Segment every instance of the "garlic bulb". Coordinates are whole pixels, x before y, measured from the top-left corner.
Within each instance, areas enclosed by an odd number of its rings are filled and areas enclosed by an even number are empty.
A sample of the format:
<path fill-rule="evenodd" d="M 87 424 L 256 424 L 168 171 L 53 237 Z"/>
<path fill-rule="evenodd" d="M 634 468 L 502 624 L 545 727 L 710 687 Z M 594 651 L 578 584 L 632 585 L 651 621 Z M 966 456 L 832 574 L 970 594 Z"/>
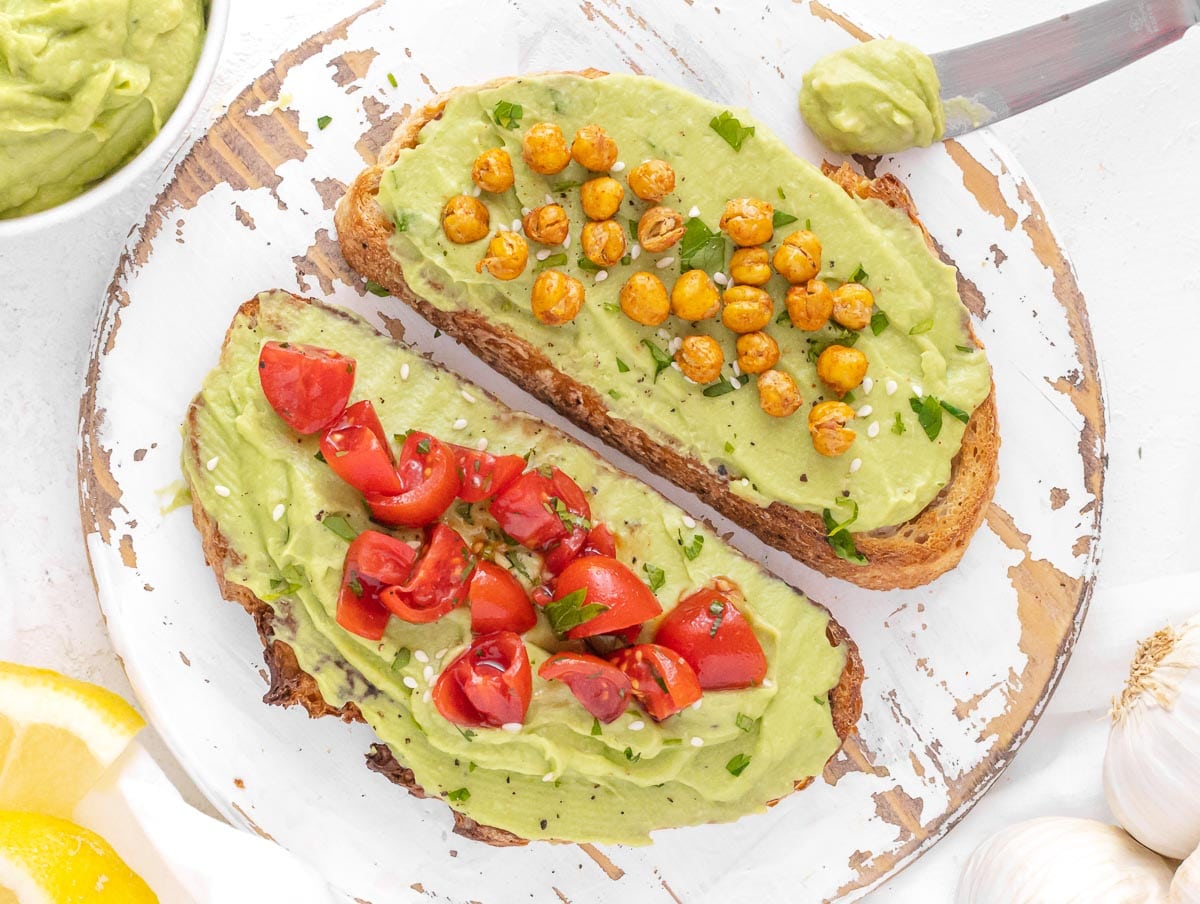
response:
<path fill-rule="evenodd" d="M 1107 802 L 1115 818 L 1134 838 L 1153 850 L 1176 860 L 1189 856 L 1200 844 L 1200 618 L 1191 619 L 1178 628 L 1164 628 L 1139 645 L 1125 690 L 1114 702 L 1110 732 L 1103 767 L 1103 781 Z"/>
<path fill-rule="evenodd" d="M 1200 849 L 1186 858 L 1177 869 L 1171 883 L 1168 898 L 1169 904 L 1200 904 Z"/>
<path fill-rule="evenodd" d="M 957 904 L 1131 904 L 1165 904 L 1173 872 L 1161 857 L 1138 844 L 1121 829 L 1092 820 L 1066 817 L 1045 817 L 1018 823 L 996 834 L 975 850 L 968 862 L 958 887 Z"/>

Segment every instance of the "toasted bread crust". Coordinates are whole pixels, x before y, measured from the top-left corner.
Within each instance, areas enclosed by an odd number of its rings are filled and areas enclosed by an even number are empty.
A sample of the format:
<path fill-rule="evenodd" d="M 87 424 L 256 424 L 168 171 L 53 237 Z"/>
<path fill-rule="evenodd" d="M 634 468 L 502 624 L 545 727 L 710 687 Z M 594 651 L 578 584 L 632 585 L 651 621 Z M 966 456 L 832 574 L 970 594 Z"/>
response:
<path fill-rule="evenodd" d="M 338 205 L 335 220 L 343 256 L 354 269 L 404 301 L 440 330 L 456 338 L 497 371 L 577 424 L 661 476 L 688 490 L 768 544 L 782 550 L 818 570 L 870 589 L 910 588 L 925 584 L 957 565 L 982 520 L 998 477 L 999 436 L 993 390 L 972 415 L 946 487 L 923 511 L 902 525 L 854 535 L 855 543 L 870 563 L 861 567 L 838 557 L 828 542 L 821 516 L 776 501 L 764 508 L 731 492 L 728 479 L 678 447 L 658 441 L 625 420 L 610 417 L 603 395 L 557 370 L 540 349 L 505 327 L 498 326 L 474 311 L 440 311 L 409 288 L 402 269 L 387 247 L 394 228 L 376 201 L 382 174 L 404 149 L 414 146 L 423 127 L 439 117 L 452 96 L 478 88 L 458 88 L 437 97 L 404 120 L 380 154 L 379 163 L 362 171 Z M 827 164 L 822 170 L 853 196 L 874 197 L 905 212 L 920 226 L 915 205 L 902 183 L 890 174 L 869 181 L 845 165 L 837 169 Z M 591 68 L 576 74 L 596 78 L 606 73 Z M 492 87 L 512 79 L 500 79 L 484 87 Z"/>
<path fill-rule="evenodd" d="M 215 575 L 222 597 L 243 607 L 253 617 L 264 648 L 264 659 L 269 669 L 270 685 L 263 699 L 266 704 L 303 707 L 311 717 L 334 716 L 348 722 L 365 722 L 358 707 L 352 701 L 339 708 L 331 706 L 322 696 L 314 678 L 302 670 L 292 647 L 274 637 L 272 607 L 244 586 L 227 578 L 226 570 L 241 560 L 213 517 L 196 502 L 197 496 L 193 491 L 193 521 L 200 534 L 205 558 Z M 832 646 L 844 645 L 846 660 L 838 684 L 828 693 L 833 726 L 840 741 L 855 731 L 862 708 L 861 687 L 865 675 L 858 649 L 843 627 L 831 616 L 825 632 Z M 422 799 L 426 795 L 411 770 L 401 764 L 386 744 L 377 743 L 366 756 L 367 766 Z M 500 828 L 483 825 L 452 808 L 455 824 L 454 831 L 462 836 L 497 846 L 526 845 L 527 840 Z M 189 407 L 186 420 L 184 453 L 199 473 L 202 459 L 197 440 L 196 415 L 205 402 L 198 394 Z M 257 298 L 242 304 L 226 336 L 226 345 L 240 317 L 257 326 L 260 308 Z M 796 791 L 811 783 L 812 777 L 796 780 Z M 296 305 L 321 303 L 292 296 Z M 320 305 L 336 316 L 346 316 L 343 311 Z"/>

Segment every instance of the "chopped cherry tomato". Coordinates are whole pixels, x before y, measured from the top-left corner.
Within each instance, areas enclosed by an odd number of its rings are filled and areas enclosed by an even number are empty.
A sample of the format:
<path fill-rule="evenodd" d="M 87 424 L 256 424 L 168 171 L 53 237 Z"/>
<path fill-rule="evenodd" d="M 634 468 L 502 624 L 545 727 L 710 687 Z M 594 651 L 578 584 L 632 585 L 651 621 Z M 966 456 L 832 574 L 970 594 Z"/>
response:
<path fill-rule="evenodd" d="M 682 656 L 695 671 L 703 689 L 740 688 L 760 684 L 766 675 L 767 663 L 761 646 L 751 626 L 734 604 L 732 595 L 715 588 L 704 588 L 683 599 L 659 624 L 654 639 L 655 643 L 667 647 Z"/>
<path fill-rule="evenodd" d="M 371 640 L 379 640 L 383 635 L 390 613 L 380 600 L 380 594 L 386 587 L 402 583 L 408 578 L 416 553 L 410 546 L 388 535 L 376 531 L 369 530 L 361 533 L 350 543 L 344 562 L 342 580 L 337 603 L 336 620 L 347 631 Z"/>
<path fill-rule="evenodd" d="M 605 523 L 596 523 L 587 535 L 585 544 L 581 552 L 582 555 L 597 555 L 611 557 L 615 557 L 615 540 L 613 534 Z"/>
<path fill-rule="evenodd" d="M 603 723 L 611 723 L 626 711 L 632 696 L 632 685 L 628 675 L 599 657 L 584 653 L 563 652 L 550 657 L 539 668 L 538 675 L 545 680 L 562 680 L 588 712 Z"/>
<path fill-rule="evenodd" d="M 547 551 L 544 560 L 545 567 L 552 574 L 559 574 L 576 558 L 583 555 L 598 555 L 615 558 L 615 541 L 611 532 L 606 525 L 600 523 L 593 526 L 585 536 L 580 530 L 573 531 L 570 535 Z"/>
<path fill-rule="evenodd" d="M 403 491 L 387 437 L 371 402 L 363 400 L 348 407 L 324 432 L 320 445 L 321 453 L 329 467 L 347 483 L 364 493 L 395 495 Z"/>
<path fill-rule="evenodd" d="M 494 456 L 488 453 L 457 445 L 451 444 L 457 460 L 461 481 L 458 497 L 469 503 L 480 502 L 503 490 L 517 478 L 525 468 L 525 460 L 521 456 L 511 455 Z"/>
<path fill-rule="evenodd" d="M 444 513 L 456 497 L 460 483 L 457 472 L 457 462 L 449 445 L 426 433 L 414 432 L 409 434 L 403 445 L 397 470 L 402 491 L 395 495 L 364 493 L 374 519 L 389 525 L 423 526 L 431 523 Z"/>
<path fill-rule="evenodd" d="M 619 651 L 613 655 L 610 661 L 630 678 L 634 695 L 655 721 L 660 721 L 680 711 L 700 699 L 702 692 L 697 676 L 691 667 L 678 653 L 656 644 L 640 644 Z"/>
<path fill-rule="evenodd" d="M 380 600 L 385 607 L 401 619 L 413 623 L 427 623 L 437 620 L 458 606 L 466 597 L 476 563 L 463 539 L 457 532 L 443 524 L 436 524 L 430 531 L 427 542 L 407 581 L 385 588 L 380 595 Z"/>
<path fill-rule="evenodd" d="M 345 409 L 355 379 L 356 361 L 333 351 L 312 346 L 268 340 L 261 349 L 259 361 L 259 375 L 264 395 L 278 415 L 300 434 L 319 433 L 335 420 Z"/>
<path fill-rule="evenodd" d="M 479 561 L 469 586 L 468 597 L 471 613 L 471 629 L 473 633 L 482 634 L 505 630 L 520 634 L 530 629 L 536 624 L 537 616 L 529 597 L 523 587 L 509 571 L 492 562 Z"/>
<path fill-rule="evenodd" d="M 464 652 L 445 667 L 434 685 L 433 702 L 444 718 L 457 725 L 498 727 L 510 723 L 523 723 L 532 694 L 532 673 L 524 643 L 518 635 L 509 631 L 500 631 L 478 637 Z"/>
<path fill-rule="evenodd" d="M 649 588 L 625 565 L 613 558 L 602 556 L 587 556 L 576 559 L 565 568 L 555 582 L 555 601 L 581 589 L 585 591 L 583 605 L 600 604 L 608 609 L 570 630 L 566 637 L 573 639 L 620 631 L 638 625 L 662 613 L 661 606 Z"/>
<path fill-rule="evenodd" d="M 542 551 L 578 532 L 585 536 L 590 527 L 590 509 L 583 491 L 561 470 L 552 467 L 550 477 L 538 471 L 530 471 L 520 476 L 494 497 L 489 509 L 504 532 L 528 548 Z M 581 539 L 578 548 L 583 548 Z"/>

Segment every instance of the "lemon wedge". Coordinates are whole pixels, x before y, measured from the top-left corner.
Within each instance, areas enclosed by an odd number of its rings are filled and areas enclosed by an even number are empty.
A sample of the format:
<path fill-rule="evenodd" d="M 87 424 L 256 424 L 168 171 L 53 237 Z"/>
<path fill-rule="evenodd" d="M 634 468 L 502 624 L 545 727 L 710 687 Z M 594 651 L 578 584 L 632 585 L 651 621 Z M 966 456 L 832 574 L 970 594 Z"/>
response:
<path fill-rule="evenodd" d="M 32 811 L 67 818 L 76 805 L 144 725 L 144 721 L 128 703 L 108 690 L 45 670 L 0 661 L 0 810 Z M 8 903 L 0 895 L 0 904 Z"/>
<path fill-rule="evenodd" d="M 130 869 L 108 843 L 92 832 L 65 820 L 33 813 L 0 812 L 0 904 L 156 904 L 158 898 L 140 877 Z"/>

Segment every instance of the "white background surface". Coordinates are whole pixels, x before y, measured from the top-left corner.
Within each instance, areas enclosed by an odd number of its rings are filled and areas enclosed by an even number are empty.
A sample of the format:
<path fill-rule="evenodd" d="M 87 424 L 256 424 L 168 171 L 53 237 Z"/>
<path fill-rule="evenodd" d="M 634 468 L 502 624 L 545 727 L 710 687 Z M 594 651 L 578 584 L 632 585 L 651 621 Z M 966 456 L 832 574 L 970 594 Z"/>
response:
<path fill-rule="evenodd" d="M 995 129 L 1014 150 L 1044 202 L 1056 235 L 1073 260 L 1088 303 L 1108 401 L 1108 458 L 1100 579 L 1088 621 L 1066 677 L 1033 736 L 990 794 L 937 848 L 871 899 L 887 901 L 949 901 L 964 858 L 987 834 L 1019 818 L 1055 814 L 1106 817 L 1099 777 L 1109 698 L 1119 687 L 1135 641 L 1164 623 L 1200 612 L 1200 598 L 1191 579 L 1200 577 L 1200 483 L 1193 476 L 1200 459 L 1200 410 L 1197 406 L 1195 344 L 1200 338 L 1200 183 L 1192 173 L 1200 157 L 1200 33 L 1194 35 L 1123 72 Z M 0 475 L 0 657 L 48 666 L 130 693 L 99 614 L 80 537 L 75 474 L 78 399 L 98 302 L 124 238 L 151 200 L 153 179 L 146 179 L 118 204 L 51 234 L 0 245 L 0 419 L 5 465 Z M 1002 5 L 933 0 L 902 4 L 860 0 L 849 7 L 867 27 L 937 50 L 1033 23 L 1080 5 L 1070 0 L 1010 0 Z M 356 9 L 359 0 L 245 0 L 235 5 L 220 75 L 210 95 L 212 108 L 260 71 L 281 51 Z M 152 737 L 144 739 L 193 800 L 196 794 Z M 729 14 L 761 15 L 761 5 L 729 1 Z"/>

